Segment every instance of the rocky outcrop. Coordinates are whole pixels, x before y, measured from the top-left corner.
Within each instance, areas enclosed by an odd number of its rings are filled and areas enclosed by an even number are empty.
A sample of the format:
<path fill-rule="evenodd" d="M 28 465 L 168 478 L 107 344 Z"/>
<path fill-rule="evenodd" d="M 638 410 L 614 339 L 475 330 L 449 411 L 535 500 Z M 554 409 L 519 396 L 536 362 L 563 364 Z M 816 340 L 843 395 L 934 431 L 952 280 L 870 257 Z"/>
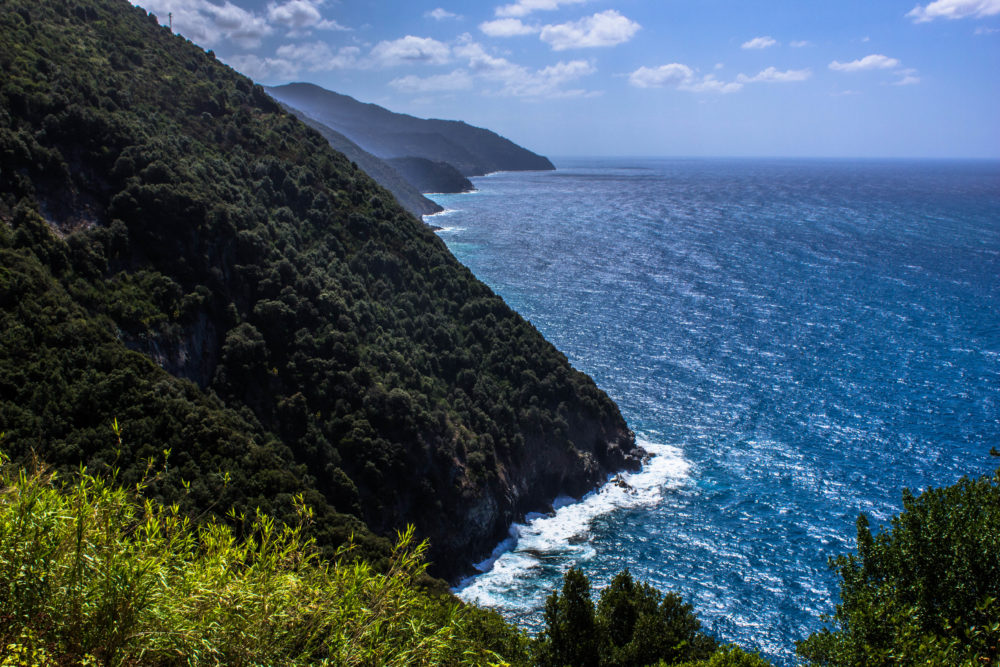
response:
<path fill-rule="evenodd" d="M 647 453 L 636 445 L 633 432 L 623 429 L 615 430 L 612 424 L 580 420 L 575 429 L 580 442 L 591 442 L 589 446 L 531 438 L 526 442 L 525 455 L 510 463 L 490 484 L 482 487 L 467 487 L 449 503 L 450 509 L 436 518 L 425 517 L 424 525 L 440 559 L 432 569 L 440 576 L 455 580 L 472 572 L 474 563 L 483 559 L 505 538 L 512 523 L 520 521 L 530 512 L 551 512 L 553 500 L 561 496 L 579 498 L 605 483 L 615 472 L 639 470 Z"/>

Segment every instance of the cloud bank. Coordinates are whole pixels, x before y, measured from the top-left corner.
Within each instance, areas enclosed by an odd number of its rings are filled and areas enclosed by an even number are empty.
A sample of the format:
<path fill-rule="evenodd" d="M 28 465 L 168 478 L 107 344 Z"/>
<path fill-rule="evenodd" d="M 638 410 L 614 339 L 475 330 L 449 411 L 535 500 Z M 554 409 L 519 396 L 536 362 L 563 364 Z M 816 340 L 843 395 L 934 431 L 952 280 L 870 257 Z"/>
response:
<path fill-rule="evenodd" d="M 918 5 L 905 15 L 918 23 L 929 22 L 939 18 L 954 20 L 964 18 L 981 18 L 1000 14 L 1000 0 L 937 0 L 924 6 Z"/>

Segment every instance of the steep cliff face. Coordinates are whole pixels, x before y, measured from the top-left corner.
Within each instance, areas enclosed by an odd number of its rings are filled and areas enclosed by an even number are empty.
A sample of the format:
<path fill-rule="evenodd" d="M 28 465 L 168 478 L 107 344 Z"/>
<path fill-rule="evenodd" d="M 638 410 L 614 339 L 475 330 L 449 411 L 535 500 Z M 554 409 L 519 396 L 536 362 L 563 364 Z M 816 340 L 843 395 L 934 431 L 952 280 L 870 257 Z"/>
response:
<path fill-rule="evenodd" d="M 0 356 L 0 425 L 6 448 L 21 456 L 36 448 L 47 461 L 70 468 L 82 463 L 118 467 L 126 477 L 141 477 L 147 458 L 170 448 L 174 460 L 157 493 L 182 499 L 193 514 L 227 511 L 222 501 L 290 509 L 294 492 L 318 509 L 314 532 L 329 546 L 345 539 L 359 518 L 383 535 L 412 522 L 430 540 L 437 574 L 453 576 L 485 552 L 520 512 L 544 508 L 558 493 L 580 494 L 616 468 L 636 465 L 634 439 L 611 400 L 452 256 L 433 233 L 320 136 L 281 109 L 263 90 L 123 0 L 7 0 L 0 24 L 0 250 L 28 263 L 41 290 L 26 290 L 23 274 L 0 271 L 5 349 L 35 350 L 42 335 L 45 353 L 27 374 L 14 357 Z M 120 443 L 107 431 L 107 424 L 127 414 L 129 422 Z M 72 331 L 100 332 L 101 346 L 85 344 Z M 154 372 L 128 349 L 140 351 L 170 373 Z M 41 293 L 59 293 L 66 304 L 55 308 Z M 90 396 L 86 386 L 107 387 Z"/>

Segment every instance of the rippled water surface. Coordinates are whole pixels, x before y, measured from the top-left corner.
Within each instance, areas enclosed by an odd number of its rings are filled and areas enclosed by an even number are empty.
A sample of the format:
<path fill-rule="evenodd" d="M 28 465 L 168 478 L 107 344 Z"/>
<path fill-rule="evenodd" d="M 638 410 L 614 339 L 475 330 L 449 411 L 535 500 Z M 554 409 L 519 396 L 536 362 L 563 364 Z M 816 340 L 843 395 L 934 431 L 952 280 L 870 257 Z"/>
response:
<path fill-rule="evenodd" d="M 430 218 L 453 253 L 606 390 L 657 459 L 632 479 L 635 495 L 612 487 L 546 517 L 531 517 L 460 592 L 537 629 L 545 596 L 569 566 L 580 565 L 599 587 L 624 567 L 661 589 L 679 590 L 718 637 L 761 650 L 780 664 L 792 664 L 794 642 L 820 626 L 819 613 L 832 611 L 836 582 L 825 564 L 828 556 L 851 550 L 859 511 L 882 523 L 900 508 L 901 489 L 950 484 L 961 476 L 987 473 L 998 465 L 986 452 L 1000 441 L 1000 167 L 997 163 L 667 160 L 565 160 L 556 172 L 506 173 L 475 179 L 478 193 L 434 197 L 451 212 Z"/>

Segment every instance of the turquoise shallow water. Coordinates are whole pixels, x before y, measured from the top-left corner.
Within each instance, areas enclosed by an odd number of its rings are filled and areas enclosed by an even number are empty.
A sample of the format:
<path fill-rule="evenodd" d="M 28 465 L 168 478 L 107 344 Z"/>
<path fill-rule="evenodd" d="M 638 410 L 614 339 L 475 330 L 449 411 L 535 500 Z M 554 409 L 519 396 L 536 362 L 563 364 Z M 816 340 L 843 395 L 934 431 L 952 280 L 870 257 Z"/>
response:
<path fill-rule="evenodd" d="M 987 452 L 1000 442 L 1000 164 L 964 162 L 616 159 L 559 161 L 556 172 L 506 173 L 475 179 L 478 193 L 434 197 L 450 211 L 430 219 L 454 254 L 609 393 L 641 440 L 657 455 L 650 467 L 632 479 L 635 495 L 612 488 L 520 526 L 460 594 L 497 608 L 518 622 L 537 629 L 544 597 L 570 565 L 580 565 L 599 587 L 624 567 L 660 588 L 680 591 L 718 637 L 760 650 L 779 664 L 792 664 L 794 642 L 821 626 L 818 614 L 832 610 L 836 586 L 825 560 L 853 547 L 855 516 L 864 511 L 878 524 L 898 511 L 904 486 L 915 490 L 989 472 L 999 464 Z"/>

